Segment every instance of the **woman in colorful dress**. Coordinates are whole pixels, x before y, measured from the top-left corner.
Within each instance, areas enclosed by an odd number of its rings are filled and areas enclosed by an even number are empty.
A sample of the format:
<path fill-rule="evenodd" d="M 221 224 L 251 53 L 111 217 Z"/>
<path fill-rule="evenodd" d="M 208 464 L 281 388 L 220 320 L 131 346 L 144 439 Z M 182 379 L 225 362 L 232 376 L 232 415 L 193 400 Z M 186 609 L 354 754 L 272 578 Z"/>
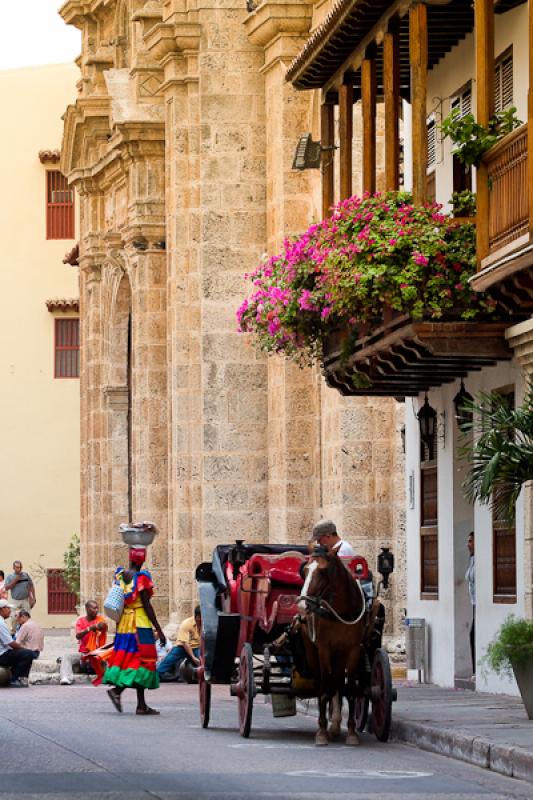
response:
<path fill-rule="evenodd" d="M 114 686 L 106 692 L 117 711 L 122 712 L 121 694 L 127 688 L 135 688 L 137 693 L 137 704 L 136 715 L 156 715 L 161 712 L 147 706 L 145 699 L 145 690 L 159 688 L 159 678 L 156 669 L 157 658 L 153 628 L 157 632 L 160 642 L 164 645 L 166 640 L 152 606 L 153 582 L 149 571 L 142 568 L 146 555 L 146 548 L 130 547 L 130 568 L 126 570 L 120 566 L 115 573 L 115 580 L 123 589 L 125 601 L 122 615 L 118 623 L 114 644 L 114 650 L 103 678 L 103 682 Z"/>

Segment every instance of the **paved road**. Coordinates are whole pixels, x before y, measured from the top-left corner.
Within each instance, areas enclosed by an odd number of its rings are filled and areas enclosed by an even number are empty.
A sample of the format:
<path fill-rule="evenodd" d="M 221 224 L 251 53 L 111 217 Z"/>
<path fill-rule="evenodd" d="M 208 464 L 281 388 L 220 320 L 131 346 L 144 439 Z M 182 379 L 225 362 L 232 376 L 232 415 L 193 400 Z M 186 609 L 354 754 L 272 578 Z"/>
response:
<path fill-rule="evenodd" d="M 533 786 L 399 744 L 381 744 L 366 734 L 359 749 L 337 744 L 322 749 L 313 746 L 314 721 L 303 716 L 274 720 L 270 708 L 259 697 L 255 707 L 252 737 L 246 741 L 238 735 L 236 701 L 230 698 L 226 687 L 217 687 L 213 699 L 211 728 L 205 732 L 199 725 L 196 687 L 168 684 L 150 695 L 150 701 L 163 711 L 160 717 L 145 718 L 133 716 L 134 692 L 125 693 L 125 714 L 115 713 L 103 689 L 89 686 L 37 686 L 26 689 L 0 689 L 0 800 L 27 800 L 45 795 L 47 799 L 112 800 L 228 800 L 331 800 L 335 797 L 344 800 L 431 800 L 532 800 Z"/>

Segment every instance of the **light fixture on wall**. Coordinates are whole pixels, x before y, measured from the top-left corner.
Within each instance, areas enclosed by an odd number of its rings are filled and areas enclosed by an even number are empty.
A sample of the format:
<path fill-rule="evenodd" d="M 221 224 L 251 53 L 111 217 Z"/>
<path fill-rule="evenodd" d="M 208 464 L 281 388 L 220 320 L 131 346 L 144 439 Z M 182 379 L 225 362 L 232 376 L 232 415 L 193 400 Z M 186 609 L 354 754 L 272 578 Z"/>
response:
<path fill-rule="evenodd" d="M 470 393 L 465 388 L 463 379 L 461 379 L 460 389 L 453 399 L 457 424 L 461 431 L 468 428 L 472 422 L 473 418 L 472 405 L 474 399 Z"/>
<path fill-rule="evenodd" d="M 302 171 L 306 169 L 318 169 L 321 167 L 322 153 L 323 152 L 336 150 L 336 145 L 326 146 L 322 146 L 320 142 L 313 141 L 311 133 L 306 133 L 298 140 L 292 166 L 292 169 Z"/>
<path fill-rule="evenodd" d="M 419 423 L 420 435 L 423 443 L 429 446 L 433 445 L 437 422 L 437 412 L 429 404 L 426 393 L 424 404 L 417 414 L 417 418 Z"/>

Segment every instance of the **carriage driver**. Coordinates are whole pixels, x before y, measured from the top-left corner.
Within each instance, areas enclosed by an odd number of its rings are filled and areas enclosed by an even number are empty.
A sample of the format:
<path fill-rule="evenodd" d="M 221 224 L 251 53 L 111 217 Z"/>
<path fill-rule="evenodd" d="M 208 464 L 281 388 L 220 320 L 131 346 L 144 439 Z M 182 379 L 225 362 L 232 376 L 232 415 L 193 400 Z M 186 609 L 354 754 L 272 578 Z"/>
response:
<path fill-rule="evenodd" d="M 312 533 L 312 539 L 322 546 L 326 548 L 329 553 L 335 552 L 340 556 L 354 556 L 355 553 L 351 545 L 345 541 L 338 535 L 336 525 L 332 520 L 320 520 L 314 527 Z"/>

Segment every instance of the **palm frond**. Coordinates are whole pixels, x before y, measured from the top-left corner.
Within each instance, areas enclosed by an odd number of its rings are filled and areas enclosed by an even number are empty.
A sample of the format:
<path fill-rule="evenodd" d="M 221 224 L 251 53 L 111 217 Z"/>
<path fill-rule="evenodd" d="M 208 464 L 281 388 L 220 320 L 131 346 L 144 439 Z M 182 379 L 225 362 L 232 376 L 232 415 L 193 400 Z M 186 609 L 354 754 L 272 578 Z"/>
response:
<path fill-rule="evenodd" d="M 481 393 L 476 401 L 468 404 L 468 410 L 472 412 L 472 421 L 463 426 L 463 439 L 460 449 L 460 457 L 469 462 L 469 471 L 463 485 L 466 498 L 472 502 L 490 503 L 497 517 L 512 522 L 514 518 L 516 502 L 524 483 L 533 479 L 533 382 L 528 388 L 523 404 L 517 409 L 510 408 L 506 398 L 497 393 Z"/>

